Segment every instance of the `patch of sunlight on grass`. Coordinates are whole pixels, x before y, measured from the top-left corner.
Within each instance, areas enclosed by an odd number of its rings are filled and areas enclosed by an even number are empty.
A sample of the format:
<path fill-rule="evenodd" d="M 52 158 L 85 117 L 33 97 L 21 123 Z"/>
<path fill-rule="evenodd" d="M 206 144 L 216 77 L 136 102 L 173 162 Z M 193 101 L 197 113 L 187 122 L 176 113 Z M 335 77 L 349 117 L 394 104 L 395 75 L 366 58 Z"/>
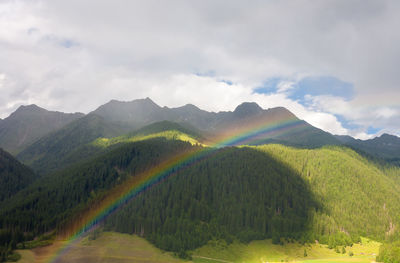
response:
<path fill-rule="evenodd" d="M 228 263 L 232 262 L 243 263 L 289 262 L 308 263 L 342 263 L 346 262 L 363 263 L 369 263 L 375 261 L 375 257 L 379 250 L 380 243 L 366 238 L 362 238 L 362 242 L 346 248 L 346 254 L 337 253 L 332 249 L 328 249 L 326 245 L 318 244 L 310 244 L 302 245 L 296 242 L 279 245 L 272 244 L 271 240 L 265 240 L 253 241 L 248 244 L 244 244 L 236 242 L 228 244 L 223 240 L 214 240 L 210 241 L 204 246 L 192 251 L 193 262 L 198 263 Z M 155 247 L 143 238 L 133 235 L 110 232 L 103 232 L 96 240 L 90 240 L 86 237 L 80 242 L 69 248 L 68 253 L 58 260 L 62 263 L 69 262 L 85 262 L 89 263 L 100 262 L 140 262 L 159 263 L 164 262 L 179 263 L 188 262 L 174 257 L 172 253 L 165 252 Z M 34 262 L 35 256 L 33 250 L 18 250 L 22 257 L 19 262 L 23 263 L 28 262 Z M 350 251 L 354 252 L 354 256 L 350 257 L 348 253 Z M 307 257 L 304 257 L 304 249 L 307 253 Z"/>
<path fill-rule="evenodd" d="M 127 136 L 122 136 L 111 138 L 99 138 L 92 142 L 92 145 L 98 147 L 105 148 L 115 144 L 122 143 L 134 142 L 139 141 L 155 138 L 161 138 L 159 137 L 165 138 L 171 140 L 179 140 L 191 143 L 193 145 L 204 145 L 197 140 L 193 137 L 189 135 L 176 130 L 171 130 L 145 135 L 136 135 L 131 137 Z"/>
<path fill-rule="evenodd" d="M 182 263 L 184 261 L 173 256 L 173 254 L 165 252 L 155 247 L 143 238 L 133 235 L 110 232 L 103 232 L 96 240 L 90 240 L 86 237 L 80 242 L 69 247 L 66 253 L 62 253 L 60 257 L 56 259 L 58 263 L 76 262 L 95 263 L 100 262 L 117 263 L 139 262 L 158 263 Z M 23 258 L 18 262 L 35 262 L 34 252 L 31 250 L 19 250 L 19 251 Z"/>
<path fill-rule="evenodd" d="M 254 263 L 277 262 L 308 262 L 319 263 L 350 262 L 369 263 L 375 260 L 376 255 L 379 250 L 380 243 L 372 240 L 362 239 L 362 243 L 353 245 L 353 247 L 346 247 L 346 254 L 337 253 L 332 249 L 328 249 L 327 245 L 317 244 L 310 244 L 302 245 L 298 243 L 286 243 L 282 246 L 272 244 L 271 240 L 263 240 L 250 242 L 249 244 L 233 243 L 229 245 L 224 241 L 211 241 L 206 245 L 193 251 L 193 259 L 196 263 L 213 262 L 239 262 Z M 349 256 L 349 251 L 353 252 L 355 256 Z M 304 258 L 304 249 L 308 254 Z"/>

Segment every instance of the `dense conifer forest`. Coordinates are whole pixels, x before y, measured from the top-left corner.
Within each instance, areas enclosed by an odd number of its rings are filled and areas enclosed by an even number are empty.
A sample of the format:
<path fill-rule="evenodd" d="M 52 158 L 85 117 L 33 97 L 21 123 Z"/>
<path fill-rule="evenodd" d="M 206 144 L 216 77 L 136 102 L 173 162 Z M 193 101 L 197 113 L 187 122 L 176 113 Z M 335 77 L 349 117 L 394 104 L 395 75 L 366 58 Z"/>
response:
<path fill-rule="evenodd" d="M 393 242 L 384 244 L 380 247 L 379 256 L 378 254 L 377 260 L 378 262 L 393 263 L 399 263 L 400 261 L 400 241 L 397 241 Z"/>
<path fill-rule="evenodd" d="M 333 146 L 316 149 L 299 149 L 278 145 L 265 145 L 246 147 L 230 147 L 213 150 L 209 156 L 200 159 L 181 169 L 176 169 L 174 174 L 162 183 L 154 186 L 130 202 L 106 220 L 103 227 L 108 230 L 141 235 L 163 250 L 179 252 L 181 256 L 213 239 L 224 239 L 228 242 L 235 240 L 243 242 L 259 239 L 272 238 L 274 243 L 280 243 L 283 238 L 307 242 L 317 240 L 332 247 L 351 244 L 358 241 L 361 235 L 379 240 L 396 239 L 399 233 L 390 227 L 399 224 L 400 200 L 399 169 L 394 167 L 383 167 L 376 165 L 352 150 L 344 147 Z M 105 195 L 109 189 L 183 151 L 201 150 L 202 146 L 169 138 L 154 138 L 142 141 L 118 143 L 102 155 L 84 163 L 41 178 L 2 203 L 0 213 L 1 245 L 8 251 L 15 247 L 17 243 L 56 229 L 60 229 Z"/>
<path fill-rule="evenodd" d="M 177 141 L 170 141 L 163 139 L 154 139 L 125 145 L 103 156 L 97 158 L 84 164 L 75 166 L 58 173 L 43 177 L 27 188 L 10 198 L 7 202 L 2 204 L 0 219 L 0 228 L 17 229 L 23 232 L 31 232 L 35 235 L 53 230 L 65 220 L 72 216 L 72 212 L 76 212 L 88 205 L 94 199 L 105 191 L 126 180 L 128 176 L 132 176 L 158 164 L 163 160 L 175 153 L 183 151 L 192 146 L 188 143 Z"/>
<path fill-rule="evenodd" d="M 12 196 L 29 185 L 37 179 L 37 177 L 32 170 L 27 167 L 19 162 L 10 154 L 4 150 L 0 149 L 0 207 L 3 207 L 4 203 Z M 12 251 L 15 248 L 16 244 L 24 239 L 22 232 L 11 228 L 0 227 L 0 262 L 6 259 L 6 258 Z"/>
<path fill-rule="evenodd" d="M 400 263 L 400 0 L 294 0 L 229 1 L 19 0 L 0 0 L 0 262 L 37 263 L 284 263 Z"/>
<path fill-rule="evenodd" d="M 188 168 L 178 171 L 176 175 L 159 185 L 155 186 L 130 203 L 123 209 L 107 220 L 106 228 L 117 231 L 138 234 L 144 236 L 159 247 L 165 250 L 180 252 L 196 248 L 204 244 L 211 239 L 225 239 L 229 242 L 235 239 L 245 242 L 257 239 L 273 238 L 275 242 L 279 242 L 280 237 L 285 237 L 299 239 L 308 231 L 311 211 L 317 211 L 322 208 L 315 200 L 308 186 L 296 172 L 282 163 L 259 151 L 249 148 L 237 148 L 233 147 L 221 149 L 208 158 L 195 163 Z"/>
<path fill-rule="evenodd" d="M 181 168 L 177 167 L 169 178 L 145 191 L 102 222 L 102 228 L 119 232 L 136 234 L 144 237 L 161 249 L 175 252 L 186 258 L 188 251 L 199 247 L 211 240 L 224 240 L 229 243 L 235 240 L 244 243 L 259 239 L 272 238 L 273 243 L 280 244 L 283 239 L 296 240 L 302 243 L 319 241 L 333 248 L 358 242 L 361 235 L 381 241 L 398 240 L 399 235 L 396 227 L 399 223 L 400 203 L 400 168 L 369 158 L 364 157 L 353 150 L 340 146 L 327 146 L 315 149 L 301 149 L 280 145 L 228 147 L 213 150 L 203 158 L 197 159 Z M 206 149 L 197 140 L 202 138 L 199 134 L 172 123 L 165 122 L 119 137 L 98 139 L 75 149 L 81 153 L 66 169 L 36 178 L 28 168 L 14 161 L 13 173 L 23 171 L 25 178 L 19 189 L 4 189 L 0 210 L 0 245 L 3 260 L 16 246 L 50 231 L 60 232 L 69 223 L 80 218 L 79 214 L 89 210 L 113 188 L 177 154 L 188 151 L 199 151 Z M 2 158 L 13 158 L 3 151 Z M 389 250 L 393 247 L 388 243 L 383 249 Z M 2 174 L 2 180 L 7 180 L 7 175 Z M 87 151 L 81 151 L 86 146 Z"/>
<path fill-rule="evenodd" d="M 0 202 L 10 197 L 16 193 L 20 190 L 32 183 L 37 177 L 32 170 L 15 159 L 12 155 L 5 151 L 0 148 Z"/>

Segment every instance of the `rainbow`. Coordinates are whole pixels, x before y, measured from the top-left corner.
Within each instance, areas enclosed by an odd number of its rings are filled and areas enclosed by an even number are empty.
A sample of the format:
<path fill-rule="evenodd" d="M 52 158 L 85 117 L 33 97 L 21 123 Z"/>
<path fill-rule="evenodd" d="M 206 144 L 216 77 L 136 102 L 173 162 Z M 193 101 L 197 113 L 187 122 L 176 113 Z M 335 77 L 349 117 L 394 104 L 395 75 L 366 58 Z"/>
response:
<path fill-rule="evenodd" d="M 219 148 L 260 142 L 266 135 L 270 138 L 279 135 L 304 127 L 305 122 L 301 121 L 294 117 L 291 117 L 284 120 L 264 122 L 261 123 L 256 121 L 248 123 L 244 127 L 236 128 L 229 134 L 225 134 L 219 138 L 209 147 L 193 147 L 193 149 L 183 152 L 172 157 L 156 166 L 141 174 L 133 176 L 123 183 L 110 190 L 104 198 L 99 201 L 73 220 L 66 229 L 59 233 L 59 241 L 56 241 L 46 252 L 46 256 L 39 260 L 41 262 L 47 262 L 56 263 L 61 256 L 66 254 L 70 248 L 84 236 L 84 234 L 94 229 L 104 220 L 110 215 L 141 193 L 153 186 L 161 182 L 177 172 L 215 153 Z"/>

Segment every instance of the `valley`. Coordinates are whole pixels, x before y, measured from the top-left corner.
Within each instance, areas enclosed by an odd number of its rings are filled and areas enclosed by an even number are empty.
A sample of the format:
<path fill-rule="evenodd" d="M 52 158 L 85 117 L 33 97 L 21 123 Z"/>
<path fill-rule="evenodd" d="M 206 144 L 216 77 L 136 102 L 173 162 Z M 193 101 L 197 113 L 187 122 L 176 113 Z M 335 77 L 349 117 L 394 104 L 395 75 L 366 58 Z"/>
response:
<path fill-rule="evenodd" d="M 0 0 L 0 263 L 283 263 L 400 263 L 400 0 L 263 0 L 259 1 L 59 0 Z"/>
<path fill-rule="evenodd" d="M 307 124 L 282 107 L 264 110 L 254 103 L 243 103 L 232 112 L 208 113 L 193 106 L 185 106 L 186 110 L 162 108 L 147 99 L 127 103 L 112 101 L 95 111 L 42 136 L 15 156 L 2 152 L 4 167 L 10 167 L 0 177 L 5 194 L 0 201 L 0 244 L 2 259 L 13 258 L 15 249 L 22 255 L 21 261 L 56 262 L 51 257 L 56 255 L 57 262 L 179 262 L 191 260 L 197 262 L 372 262 L 379 255 L 381 243 L 388 244 L 399 239 L 400 211 L 400 169 L 393 160 L 397 159 L 396 150 L 383 151 L 387 136 L 372 142 L 383 154 L 372 155 L 365 151 L 371 148 L 344 144 L 342 139 Z M 101 228 L 94 238 L 87 234 L 93 228 Z M 128 113 L 139 109 L 142 113 L 139 119 Z M 396 147 L 397 137 L 390 137 L 392 147 Z M 50 239 L 45 233 L 54 233 Z M 55 252 L 58 245 L 62 250 Z M 209 126 L 202 126 L 205 120 Z"/>

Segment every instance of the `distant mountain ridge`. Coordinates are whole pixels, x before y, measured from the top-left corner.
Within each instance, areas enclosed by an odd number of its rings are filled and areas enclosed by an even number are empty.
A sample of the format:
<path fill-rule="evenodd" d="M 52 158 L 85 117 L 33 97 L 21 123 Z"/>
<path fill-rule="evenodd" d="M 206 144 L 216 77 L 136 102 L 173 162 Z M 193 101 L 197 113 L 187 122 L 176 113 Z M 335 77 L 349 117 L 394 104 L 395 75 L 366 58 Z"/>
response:
<path fill-rule="evenodd" d="M 374 157 L 384 159 L 395 164 L 400 165 L 400 138 L 394 135 L 386 134 L 386 133 L 372 139 L 366 140 L 362 140 L 356 139 L 350 136 L 336 136 L 342 143 L 353 148 L 358 149 Z"/>
<path fill-rule="evenodd" d="M 233 111 L 221 112 L 208 112 L 189 104 L 176 108 L 160 107 L 150 99 L 146 98 L 127 102 L 113 100 L 101 106 L 85 116 L 66 125 L 58 130 L 44 136 L 19 153 L 16 157 L 39 173 L 46 173 L 65 166 L 65 160 L 71 160 L 66 163 L 72 164 L 77 161 L 75 157 L 79 151 L 83 152 L 92 153 L 91 147 L 86 145 L 98 138 L 108 138 L 120 136 L 128 133 L 159 122 L 172 122 L 186 128 L 186 132 L 191 134 L 196 133 L 211 145 L 218 142 L 219 138 L 243 133 L 243 128 L 252 127 L 254 123 L 258 125 L 271 122 L 279 123 L 291 120 L 297 123 L 298 127 L 285 132 L 273 133 L 268 132 L 259 134 L 256 142 L 238 142 L 233 145 L 248 144 L 254 145 L 268 143 L 280 143 L 294 146 L 315 148 L 328 144 L 341 144 L 338 140 L 330 134 L 314 127 L 304 121 L 299 120 L 294 114 L 282 107 L 274 108 L 265 110 L 255 103 L 244 102 Z"/>
<path fill-rule="evenodd" d="M 203 126 L 202 130 L 205 130 L 209 128 L 210 123 L 217 114 L 215 113 L 205 111 L 200 109 L 193 105 L 188 104 L 184 106 L 175 108 L 161 107 L 155 103 L 149 98 L 141 99 L 126 102 L 112 100 L 93 111 L 89 114 L 95 114 L 101 116 L 106 120 L 110 122 L 122 123 L 127 126 L 130 126 L 132 130 L 140 128 L 152 123 L 161 121 L 186 122 L 191 124 L 198 128 L 198 126 Z"/>
<path fill-rule="evenodd" d="M 0 122 L 0 146 L 11 153 L 16 154 L 38 139 L 49 133 L 57 130 L 69 123 L 85 115 L 81 113 L 71 113 L 71 114 L 53 111 L 48 111 L 33 104 L 26 106 L 21 106 L 8 117 Z"/>
<path fill-rule="evenodd" d="M 382 165 L 367 156 L 368 151 L 380 158 L 395 157 L 400 144 L 397 136 L 385 135 L 364 142 L 347 136 L 334 136 L 305 122 L 283 107 L 263 109 L 256 103 L 246 102 L 237 106 L 234 111 L 208 112 L 189 104 L 176 108 L 160 107 L 148 98 L 128 102 L 111 101 L 92 112 L 42 136 L 18 154 L 17 158 L 33 168 L 39 178 L 31 184 L 31 170 L 18 162 L 8 153 L 0 154 L 0 171 L 6 171 L 5 176 L 0 173 L 0 221 L 0 228 L 27 233 L 35 237 L 52 230 L 69 232 L 68 222 L 75 225 L 81 213 L 95 211 L 111 189 L 123 194 L 122 189 L 135 189 L 126 185 L 132 177 L 137 182 L 146 177 L 134 177 L 151 174 L 144 172 L 153 167 L 162 168 L 164 163 L 168 163 L 168 179 L 151 177 L 152 183 L 139 195 L 108 218 L 104 225 L 105 229 L 142 235 L 161 249 L 180 253 L 192 250 L 212 240 L 224 239 L 228 242 L 235 240 L 246 243 L 253 240 L 272 238 L 273 243 L 281 243 L 283 238 L 312 243 L 317 241 L 330 247 L 348 246 L 364 237 L 373 238 L 381 241 L 399 237 L 400 186 L 399 167 Z M 187 159 L 182 153 L 202 153 L 189 161 L 177 162 L 174 157 Z M 6 170 L 1 165 L 3 156 L 17 167 Z M 11 244 L 8 237 L 0 246 Z M 356 152 L 342 145 L 347 145 L 360 150 Z M 34 106 L 29 112 L 37 111 Z"/>
<path fill-rule="evenodd" d="M 152 134 L 155 135 L 169 131 L 174 131 L 187 135 L 187 139 L 203 140 L 201 133 L 191 127 L 184 127 L 174 122 L 164 121 L 154 123 L 129 133 L 124 128 L 116 129 L 115 125 L 105 122 L 103 117 L 92 114 L 89 114 L 79 120 L 68 125 L 59 131 L 46 136 L 35 143 L 17 156 L 17 158 L 31 167 L 40 174 L 47 174 L 95 157 L 123 144 L 130 143 L 134 138 L 141 137 L 145 138 Z M 125 134 L 121 136 L 116 136 L 119 134 Z"/>
<path fill-rule="evenodd" d="M 40 173 L 55 170 L 60 167 L 64 167 L 59 163 L 70 158 L 75 159 L 71 154 L 76 153 L 76 150 L 100 137 L 114 137 L 125 133 L 129 131 L 127 128 L 105 121 L 103 117 L 93 114 L 89 114 L 66 125 L 60 129 L 45 136 L 35 142 L 17 155 L 17 158 L 26 164 L 34 168 L 34 170 Z M 45 166 L 49 168 L 45 170 L 41 168 Z"/>
<path fill-rule="evenodd" d="M 233 132 L 246 126 L 250 126 L 251 123 L 263 123 L 272 121 L 279 122 L 289 119 L 296 119 L 300 121 L 295 115 L 283 107 L 279 107 L 263 110 L 257 103 L 251 102 L 245 102 L 237 106 L 234 111 L 225 111 L 216 113 L 204 111 L 193 105 L 189 104 L 176 108 L 160 107 L 149 98 L 126 102 L 113 100 L 101 106 L 89 114 L 94 114 L 102 116 L 107 121 L 117 123 L 134 129 L 138 129 L 155 122 L 164 121 L 176 122 L 183 125 L 187 124 L 201 131 L 208 133 L 209 137 L 228 132 Z M 285 135 L 276 135 L 266 134 L 261 138 L 260 142 L 267 143 L 271 141 L 289 144 L 289 145 L 305 147 L 317 147 L 328 144 L 341 144 L 338 140 L 330 134 L 314 127 L 303 121 L 302 128 L 290 132 Z M 312 134 L 312 138 L 308 138 L 306 134 Z"/>
<path fill-rule="evenodd" d="M 296 127 L 266 131 L 257 135 L 257 140 L 249 141 L 240 141 L 234 145 L 246 144 L 255 145 L 275 143 L 304 148 L 314 148 L 326 145 L 341 145 L 345 144 L 380 158 L 400 158 L 400 147 L 396 141 L 396 137 L 389 142 L 388 139 L 375 139 L 365 142 L 350 137 L 336 136 L 315 127 L 306 122 L 299 119 L 291 112 L 283 107 L 264 109 L 254 102 L 245 102 L 237 106 L 234 111 L 210 112 L 201 109 L 191 103 L 177 108 L 161 107 L 148 98 L 125 102 L 113 100 L 99 107 L 85 116 L 81 114 L 68 114 L 47 111 L 35 105 L 23 106 L 0 123 L 0 145 L 7 149 L 11 149 L 11 153 L 17 154 L 18 159 L 29 165 L 33 165 L 35 169 L 52 159 L 60 161 L 74 153 L 83 146 L 100 137 L 110 138 L 119 136 L 135 131 L 152 124 L 165 121 L 176 123 L 190 130 L 195 130 L 212 145 L 218 142 L 219 138 L 233 136 L 244 133 L 246 128 L 252 129 L 253 124 L 275 123 L 279 124 L 289 120 L 295 123 Z M 36 130 L 32 134 L 27 131 Z M 392 143 L 388 149 L 387 143 Z M 54 168 L 59 167 L 54 163 Z M 71 160 L 76 158 L 68 157 Z"/>
<path fill-rule="evenodd" d="M 237 106 L 234 111 L 210 112 L 202 110 L 194 105 L 190 104 L 175 108 L 161 107 L 148 98 L 126 102 L 113 100 L 99 107 L 90 113 L 102 116 L 106 121 L 123 123 L 134 128 L 142 127 L 148 124 L 161 121 L 168 121 L 180 123 L 184 122 L 188 123 L 201 130 L 214 130 L 223 123 L 252 116 L 261 115 L 266 112 L 271 111 L 283 111 L 291 117 L 296 117 L 292 113 L 282 107 L 265 110 L 260 107 L 257 103 L 251 102 L 245 102 Z"/>

